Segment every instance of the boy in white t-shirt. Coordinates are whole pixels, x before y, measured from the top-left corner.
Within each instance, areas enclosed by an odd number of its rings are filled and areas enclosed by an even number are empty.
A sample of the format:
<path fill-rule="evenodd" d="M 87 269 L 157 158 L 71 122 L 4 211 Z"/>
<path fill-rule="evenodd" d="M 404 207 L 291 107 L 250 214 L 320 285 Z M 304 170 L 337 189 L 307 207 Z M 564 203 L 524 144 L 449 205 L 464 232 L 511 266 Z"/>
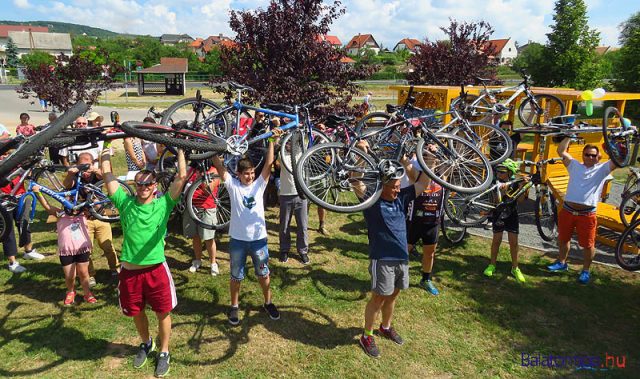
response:
<path fill-rule="evenodd" d="M 227 314 L 230 325 L 238 325 L 240 321 L 238 315 L 238 306 L 241 280 L 244 280 L 247 256 L 251 257 L 256 275 L 263 292 L 264 300 L 263 308 L 272 320 L 280 319 L 280 314 L 276 307 L 271 301 L 270 280 L 268 262 L 267 233 L 264 212 L 263 195 L 267 185 L 274 159 L 274 141 L 270 137 L 264 166 L 260 175 L 256 178 L 254 165 L 249 158 L 243 158 L 238 161 L 237 168 L 238 179 L 232 177 L 227 171 L 219 157 L 214 158 L 213 162 L 221 177 L 229 193 L 231 205 L 231 216 L 229 230 L 230 240 L 229 244 L 230 266 L 231 275 L 230 284 L 231 306 Z M 279 137 L 283 131 L 277 128 L 272 130 L 275 137 Z"/>

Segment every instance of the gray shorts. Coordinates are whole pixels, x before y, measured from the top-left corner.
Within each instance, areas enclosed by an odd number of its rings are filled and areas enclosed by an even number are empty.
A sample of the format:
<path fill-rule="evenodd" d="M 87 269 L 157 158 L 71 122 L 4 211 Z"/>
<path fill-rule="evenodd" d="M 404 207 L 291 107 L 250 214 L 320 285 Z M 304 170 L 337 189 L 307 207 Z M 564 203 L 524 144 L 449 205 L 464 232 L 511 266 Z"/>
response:
<path fill-rule="evenodd" d="M 215 236 L 215 230 L 200 227 L 191 217 L 186 210 L 183 213 L 183 235 L 187 238 L 194 238 L 196 231 L 200 237 L 202 241 L 212 240 Z M 217 219 L 217 208 L 203 210 L 204 214 L 201 219 L 205 222 L 211 224 L 215 224 Z"/>
<path fill-rule="evenodd" d="M 409 267 L 408 262 L 403 261 L 370 260 L 369 271 L 372 277 L 371 290 L 379 295 L 386 296 L 392 295 L 395 289 L 399 289 L 403 290 L 409 288 Z"/>

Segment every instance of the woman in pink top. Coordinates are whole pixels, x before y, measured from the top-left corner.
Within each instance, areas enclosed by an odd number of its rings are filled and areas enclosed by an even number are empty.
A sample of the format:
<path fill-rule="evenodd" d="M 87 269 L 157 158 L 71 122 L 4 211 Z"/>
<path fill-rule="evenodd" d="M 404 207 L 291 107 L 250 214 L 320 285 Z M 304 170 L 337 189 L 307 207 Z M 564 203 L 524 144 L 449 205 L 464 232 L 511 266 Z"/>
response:
<path fill-rule="evenodd" d="M 33 135 L 36 134 L 36 130 L 35 126 L 29 123 L 30 116 L 26 113 L 21 113 L 20 115 L 20 119 L 21 123 L 16 127 L 16 134 L 21 135 L 28 137 Z"/>

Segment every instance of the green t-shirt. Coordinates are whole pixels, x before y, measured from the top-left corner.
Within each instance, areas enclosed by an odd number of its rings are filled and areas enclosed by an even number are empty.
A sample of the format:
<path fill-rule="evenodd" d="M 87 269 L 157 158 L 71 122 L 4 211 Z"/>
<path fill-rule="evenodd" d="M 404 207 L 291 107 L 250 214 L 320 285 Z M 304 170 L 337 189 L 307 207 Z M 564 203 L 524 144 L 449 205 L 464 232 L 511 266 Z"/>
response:
<path fill-rule="evenodd" d="M 177 200 L 173 200 L 168 192 L 158 199 L 154 199 L 150 204 L 139 204 L 134 196 L 127 195 L 121 187 L 109 198 L 118 210 L 120 214 L 120 220 L 124 235 L 121 256 L 121 261 L 137 265 L 150 265 L 165 262 L 164 252 L 165 238 L 167 231 L 167 223 L 173 207 L 177 204 Z"/>

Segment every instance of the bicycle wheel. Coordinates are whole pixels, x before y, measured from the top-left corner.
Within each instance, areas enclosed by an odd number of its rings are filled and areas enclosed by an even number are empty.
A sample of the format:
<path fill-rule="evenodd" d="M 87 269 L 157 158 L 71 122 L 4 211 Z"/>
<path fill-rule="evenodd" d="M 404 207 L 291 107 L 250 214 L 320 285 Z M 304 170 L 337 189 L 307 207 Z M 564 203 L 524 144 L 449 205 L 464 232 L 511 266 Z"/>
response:
<path fill-rule="evenodd" d="M 623 121 L 623 117 L 616 107 L 608 107 L 605 111 L 602 124 L 603 130 L 604 146 L 609 157 L 614 164 L 619 167 L 624 167 L 629 165 L 632 156 L 631 147 L 631 135 L 626 133 L 630 132 L 630 127 Z M 619 134 L 624 133 L 623 136 Z"/>
<path fill-rule="evenodd" d="M 219 175 L 211 175 L 211 181 L 207 182 L 201 177 L 191 184 L 186 194 L 186 207 L 191 218 L 200 226 L 207 229 L 212 229 L 219 230 L 227 227 L 230 221 L 231 211 L 230 197 L 228 192 L 220 180 Z M 218 182 L 213 189 L 211 184 L 218 180 Z M 211 210 L 215 208 L 215 217 Z"/>
<path fill-rule="evenodd" d="M 294 131 L 287 134 L 281 139 L 279 153 L 280 151 L 280 160 L 285 169 L 290 173 L 294 172 L 292 161 L 292 136 L 298 131 Z M 331 142 L 328 136 L 327 136 L 322 132 L 314 128 L 313 128 L 311 132 L 313 142 L 309 141 L 308 135 L 306 132 L 300 131 L 301 135 L 299 145 L 297 146 L 298 152 L 303 153 L 308 149 L 320 143 L 326 143 Z M 300 157 L 297 154 L 296 157 Z"/>
<path fill-rule="evenodd" d="M 0 204 L 0 241 L 4 241 L 10 231 L 10 228 L 13 228 L 13 223 L 11 222 L 12 218 L 8 210 L 6 210 L 3 204 Z"/>
<path fill-rule="evenodd" d="M 381 161 L 383 159 L 395 159 L 398 146 L 400 145 L 402 136 L 395 128 L 390 128 L 382 131 L 378 130 L 369 130 L 364 132 L 361 136 L 363 140 L 367 141 L 370 149 L 368 153 L 377 161 Z M 407 151 L 412 151 L 416 149 L 407 149 Z"/>
<path fill-rule="evenodd" d="M 163 116 L 160 122 L 163 125 L 172 126 L 181 121 L 186 121 L 189 128 L 193 130 L 206 131 L 215 134 L 216 136 L 223 137 L 227 136 L 230 129 L 231 122 L 226 113 L 208 119 L 212 114 L 221 109 L 220 105 L 210 100 L 193 98 L 188 98 L 179 101 L 173 104 L 163 112 Z"/>
<path fill-rule="evenodd" d="M 616 261 L 621 268 L 630 271 L 636 271 L 640 270 L 640 220 L 637 220 L 626 228 L 620 237 L 616 246 L 615 255 Z"/>
<path fill-rule="evenodd" d="M 536 124 L 547 123 L 551 121 L 554 117 L 560 116 L 565 114 L 565 107 L 564 102 L 554 95 L 546 94 L 533 95 L 533 102 L 530 97 L 523 100 L 518 109 L 518 117 L 523 124 L 527 126 L 532 126 Z"/>
<path fill-rule="evenodd" d="M 49 127 L 41 131 L 30 137 L 16 148 L 14 152 L 0 162 L 0 177 L 6 177 L 15 168 L 26 161 L 32 155 L 43 147 L 66 126 L 71 124 L 76 118 L 88 110 L 89 106 L 81 101 L 68 110 L 57 119 L 53 121 Z"/>
<path fill-rule="evenodd" d="M 491 214 L 492 209 L 495 208 L 495 200 L 491 194 L 493 192 L 489 192 L 479 197 L 470 194 L 470 196 L 453 191 L 446 191 L 444 201 L 445 213 L 451 221 L 458 225 L 466 227 L 473 227 L 481 225 L 485 223 Z M 469 196 L 473 197 L 474 201 L 471 202 Z"/>
<path fill-rule="evenodd" d="M 84 184 L 83 188 L 87 193 L 87 202 L 89 206 L 89 212 L 98 220 L 106 222 L 114 222 L 119 221 L 120 218 L 118 210 L 107 196 L 108 192 L 105 184 L 102 180 L 92 184 Z M 134 195 L 130 186 L 123 181 L 117 180 L 118 183 L 128 196 Z"/>
<path fill-rule="evenodd" d="M 360 134 L 366 131 L 371 130 L 378 130 L 382 128 L 387 126 L 392 123 L 390 114 L 383 112 L 373 112 L 368 114 L 358 121 L 356 124 L 355 130 L 356 134 Z"/>
<path fill-rule="evenodd" d="M 631 167 L 631 171 L 625 182 L 623 189 L 622 196 L 623 197 L 632 192 L 634 192 L 640 189 L 640 176 L 636 168 Z"/>
<path fill-rule="evenodd" d="M 209 152 L 203 155 L 211 157 L 216 153 L 220 153 L 226 151 L 227 147 L 226 141 L 219 137 L 212 135 L 195 132 L 187 129 L 176 130 L 170 127 L 162 125 L 129 121 L 122 124 L 122 130 L 129 134 L 145 140 L 159 143 L 177 148 L 199 152 Z M 203 156 L 199 156 L 199 159 L 203 159 Z"/>
<path fill-rule="evenodd" d="M 488 158 L 491 165 L 499 164 L 511 156 L 513 152 L 513 142 L 508 134 L 503 130 L 495 125 L 479 123 L 470 123 L 472 124 L 458 126 L 455 135 L 459 136 L 467 141 L 474 142 L 475 146 Z"/>
<path fill-rule="evenodd" d="M 466 235 L 466 227 L 456 223 L 448 217 L 445 212 L 441 218 L 441 231 L 443 238 L 451 244 L 455 245 L 461 243 L 464 239 Z"/>
<path fill-rule="evenodd" d="M 557 236 L 557 220 L 558 216 L 557 211 L 557 201 L 549 189 L 546 188 L 541 190 L 540 195 L 536 197 L 535 204 L 535 221 L 537 229 L 542 239 L 548 242 L 555 240 Z"/>
<path fill-rule="evenodd" d="M 632 223 L 639 217 L 640 213 L 640 190 L 635 190 L 637 191 L 630 192 L 623 196 L 619 208 L 619 215 L 621 220 L 623 224 L 627 227 Z"/>
<path fill-rule="evenodd" d="M 468 194 L 483 191 L 491 185 L 493 174 L 489 161 L 473 144 L 459 137 L 447 134 L 426 135 L 425 139 L 420 139 L 416 149 L 418 161 L 423 171 L 433 180 L 449 190 Z M 429 150 L 429 145 L 433 146 L 433 151 Z M 429 160 L 432 166 L 428 165 Z"/>
<path fill-rule="evenodd" d="M 373 158 L 357 148 L 350 148 L 341 143 L 332 143 L 318 144 L 307 151 L 299 160 L 294 177 L 298 180 L 302 191 L 312 202 L 326 209 L 336 212 L 345 213 L 361 211 L 373 205 L 381 195 L 382 185 L 379 171 Z M 361 191 L 361 197 L 356 196 L 354 191 L 356 187 Z"/>
<path fill-rule="evenodd" d="M 489 100 L 484 96 L 480 98 L 477 95 L 467 94 L 465 98 L 465 102 L 466 106 L 461 110 L 465 119 L 471 122 L 482 123 L 487 123 L 492 121 L 493 113 L 493 106 Z M 452 100 L 450 107 L 451 109 L 459 107 L 461 99 L 462 98 L 458 97 Z"/>

